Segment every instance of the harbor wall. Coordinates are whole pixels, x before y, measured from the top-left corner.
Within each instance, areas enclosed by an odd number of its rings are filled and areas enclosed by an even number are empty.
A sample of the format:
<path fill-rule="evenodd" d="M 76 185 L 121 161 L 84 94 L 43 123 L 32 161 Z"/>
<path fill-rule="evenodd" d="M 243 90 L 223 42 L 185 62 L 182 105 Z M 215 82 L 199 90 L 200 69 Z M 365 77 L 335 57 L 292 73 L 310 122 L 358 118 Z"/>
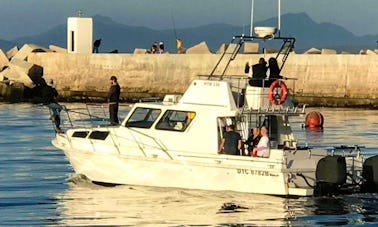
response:
<path fill-rule="evenodd" d="M 161 97 L 168 93 L 173 94 L 183 93 L 192 80 L 199 75 L 209 75 L 222 54 L 109 54 L 77 54 L 55 53 L 32 53 L 27 57 L 29 62 L 43 67 L 45 81 L 53 79 L 61 98 L 65 100 L 96 98 L 101 99 L 105 97 L 109 88 L 109 78 L 112 74 L 117 76 L 122 89 L 122 99 L 134 99 L 152 97 Z M 378 55 L 355 55 L 349 54 L 329 55 L 291 54 L 287 60 L 281 75 L 294 79 L 285 82 L 294 94 L 297 103 L 306 103 L 313 106 L 365 106 L 378 107 L 378 86 L 375 82 L 378 78 Z M 244 73 L 244 67 L 247 62 L 251 65 L 257 63 L 260 57 L 268 58 L 275 55 L 249 54 L 239 54 L 235 60 L 231 61 L 226 74 L 241 78 L 245 78 L 249 75 Z M 221 61 L 220 66 L 225 65 L 226 61 Z M 220 70 L 214 74 L 221 74 Z"/>

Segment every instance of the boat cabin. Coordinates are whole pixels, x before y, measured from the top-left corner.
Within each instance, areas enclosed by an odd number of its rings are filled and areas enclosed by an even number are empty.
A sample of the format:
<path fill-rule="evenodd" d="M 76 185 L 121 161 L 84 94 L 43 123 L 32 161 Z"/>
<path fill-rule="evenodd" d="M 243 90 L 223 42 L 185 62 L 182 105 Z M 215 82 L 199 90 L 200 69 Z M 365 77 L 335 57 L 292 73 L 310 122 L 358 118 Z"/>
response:
<path fill-rule="evenodd" d="M 267 92 L 265 88 L 247 88 L 246 99 L 246 105 L 240 108 L 236 103 L 238 96 L 233 94 L 232 87 L 228 81 L 224 80 L 220 81 L 216 80 L 202 80 L 198 79 L 193 81 L 187 90 L 180 99 L 176 102 L 167 101 L 167 99 L 161 103 L 136 103 L 122 124 L 125 127 L 164 141 L 164 146 L 169 150 L 174 150 L 186 152 L 215 154 L 217 153 L 219 144 L 225 130 L 226 125 L 232 124 L 236 126 L 236 130 L 241 134 L 243 140 L 247 140 L 251 128 L 264 126 L 268 128 L 272 148 L 293 147 L 295 143 L 290 126 L 288 122 L 288 114 L 293 113 L 293 110 L 285 109 L 286 110 L 265 108 L 264 104 L 272 106 L 274 104 L 268 102 L 268 97 L 262 99 L 261 95 Z M 260 108 L 264 106 L 264 111 Z"/>

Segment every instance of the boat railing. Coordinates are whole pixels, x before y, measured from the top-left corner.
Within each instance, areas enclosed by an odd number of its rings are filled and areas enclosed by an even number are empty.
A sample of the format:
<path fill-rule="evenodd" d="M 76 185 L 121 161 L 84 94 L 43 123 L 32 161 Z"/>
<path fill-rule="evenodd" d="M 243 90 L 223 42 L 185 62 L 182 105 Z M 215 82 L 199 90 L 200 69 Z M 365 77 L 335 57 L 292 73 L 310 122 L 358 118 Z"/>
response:
<path fill-rule="evenodd" d="M 108 115 L 107 104 L 85 104 L 85 107 L 69 108 L 62 104 L 62 111 L 60 115 L 61 116 L 62 128 L 64 130 L 71 128 L 78 127 L 88 128 L 97 127 L 101 127 L 110 126 L 110 123 Z M 173 160 L 172 155 L 168 151 L 164 144 L 158 139 L 134 129 L 128 128 L 131 132 L 139 134 L 152 140 L 158 149 L 165 153 L 169 158 Z M 134 140 L 137 144 L 143 155 L 147 157 L 147 155 L 143 144 L 134 137 Z M 126 104 L 120 104 L 120 110 L 126 110 L 122 112 L 129 110 L 130 105 Z M 117 145 L 113 137 L 112 138 L 112 142 L 119 152 Z M 51 115 L 51 109 L 50 112 Z"/>
<path fill-rule="evenodd" d="M 139 134 L 152 140 L 156 144 L 159 149 L 160 150 L 164 152 L 172 161 L 173 159 L 173 157 L 168 150 L 164 144 L 160 140 L 145 133 L 139 131 L 132 128 L 127 128 L 131 131 L 135 133 Z M 139 149 L 141 150 L 145 157 L 147 157 L 147 155 L 144 148 L 143 149 L 143 144 L 141 144 L 134 136 L 134 140 L 138 145 Z"/>
<path fill-rule="evenodd" d="M 333 156 L 334 155 L 340 155 L 344 157 L 358 157 L 360 156 L 362 152 L 361 149 L 366 147 L 364 146 L 356 145 L 350 146 L 352 145 L 341 145 L 339 146 L 330 147 L 326 148 L 326 149 L 329 154 Z"/>
<path fill-rule="evenodd" d="M 77 126 L 86 127 L 90 127 L 109 124 L 109 117 L 107 113 L 107 110 L 105 110 L 105 106 L 101 104 L 86 104 L 85 107 L 71 108 L 63 108 L 65 116 L 66 114 L 66 118 L 68 121 L 69 127 L 79 127 Z"/>
<path fill-rule="evenodd" d="M 76 127 L 80 127 L 87 128 L 92 127 L 109 126 L 110 124 L 108 111 L 107 104 L 86 103 L 85 105 L 76 105 L 72 108 L 65 105 L 61 105 L 60 117 L 61 123 L 62 130 Z M 128 104 L 119 104 L 120 114 L 128 111 L 131 105 Z M 54 115 L 53 114 L 53 110 L 49 107 L 50 116 Z"/>
<path fill-rule="evenodd" d="M 283 108 L 280 106 L 271 106 L 271 107 L 255 109 L 251 108 L 243 108 L 241 114 L 244 115 L 252 114 L 261 115 L 280 115 L 293 116 L 297 116 L 306 114 L 305 109 L 306 109 L 306 105 L 301 106 L 303 107 L 297 107 L 299 106 L 293 107 L 289 107 Z"/>
<path fill-rule="evenodd" d="M 235 103 L 238 107 L 243 107 L 245 103 L 246 99 L 245 99 L 247 87 L 269 88 L 275 80 L 279 80 L 285 82 L 288 88 L 289 93 L 293 98 L 295 94 L 295 83 L 297 78 L 284 77 L 281 79 L 270 79 L 269 77 L 265 78 L 257 78 L 249 77 L 246 75 L 212 75 L 210 80 L 221 80 L 229 82 L 232 91 L 234 95 L 234 99 Z M 198 79 L 208 79 L 210 75 L 198 75 Z"/>
<path fill-rule="evenodd" d="M 295 42 L 295 38 L 291 37 L 268 37 L 270 38 L 264 37 L 253 36 L 237 35 L 239 36 L 234 36 L 230 42 L 227 46 L 226 50 L 224 51 L 211 72 L 208 76 L 208 80 L 218 76 L 222 79 L 226 74 L 229 64 L 235 59 L 237 55 L 240 51 L 242 46 L 247 42 L 255 42 L 256 40 L 264 42 L 268 40 L 278 40 L 282 41 L 281 47 L 277 53 L 275 58 L 278 62 L 279 58 L 281 63 L 278 71 L 280 72 L 284 66 L 289 54 L 293 51 Z M 226 56 L 230 56 L 227 59 Z"/>

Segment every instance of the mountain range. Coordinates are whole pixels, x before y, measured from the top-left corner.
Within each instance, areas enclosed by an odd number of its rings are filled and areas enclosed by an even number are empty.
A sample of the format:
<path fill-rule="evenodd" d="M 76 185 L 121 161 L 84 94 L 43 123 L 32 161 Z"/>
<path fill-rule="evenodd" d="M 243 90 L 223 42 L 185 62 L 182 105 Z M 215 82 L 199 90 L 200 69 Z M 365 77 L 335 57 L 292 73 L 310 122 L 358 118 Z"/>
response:
<path fill-rule="evenodd" d="M 183 47 L 190 47 L 203 41 L 206 42 L 210 50 L 215 52 L 222 43 L 228 43 L 234 35 L 249 34 L 249 28 L 220 23 L 190 28 L 182 28 L 178 29 L 174 28 L 167 30 L 157 30 L 145 27 L 131 26 L 126 25 L 113 21 L 110 17 L 106 17 L 99 15 L 93 16 L 93 39 L 103 39 L 100 48 L 100 52 L 110 52 L 116 50 L 119 52 L 133 52 L 135 48 L 150 48 L 151 44 L 156 41 L 163 41 L 168 51 L 174 52 L 177 38 L 183 39 Z M 378 35 L 372 35 L 358 36 L 338 25 L 330 23 L 317 23 L 310 18 L 306 13 L 289 13 L 281 16 L 281 36 L 291 36 L 296 38 L 295 52 L 299 53 L 303 52 L 313 47 L 320 49 L 324 48 L 335 49 L 339 52 L 344 51 L 353 53 L 357 53 L 362 49 L 376 49 L 377 45 Z M 67 44 L 67 25 L 63 24 L 46 31 L 41 31 L 39 35 L 21 37 L 11 40 L 0 40 L 0 47 L 4 52 L 15 46 L 21 47 L 23 44 L 30 43 L 40 45 L 46 47 L 50 45 L 54 45 L 66 48 Z M 272 26 L 277 27 L 277 16 L 269 19 L 256 22 L 253 26 Z"/>

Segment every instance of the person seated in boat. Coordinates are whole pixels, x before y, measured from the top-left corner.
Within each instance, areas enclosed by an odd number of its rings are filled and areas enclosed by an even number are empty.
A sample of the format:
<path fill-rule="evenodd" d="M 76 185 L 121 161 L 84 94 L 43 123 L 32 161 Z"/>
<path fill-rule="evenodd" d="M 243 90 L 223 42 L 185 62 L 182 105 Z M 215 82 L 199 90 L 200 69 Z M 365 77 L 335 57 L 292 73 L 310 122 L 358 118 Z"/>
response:
<path fill-rule="evenodd" d="M 266 78 L 267 68 L 268 70 L 267 64 L 264 58 L 261 57 L 259 60 L 259 63 L 253 65 L 252 68 L 252 77 L 249 81 L 249 84 L 252 86 L 257 86 L 261 87 L 263 86 L 263 82 Z"/>
<path fill-rule="evenodd" d="M 245 143 L 247 146 L 248 156 L 252 156 L 253 149 L 256 147 L 259 142 L 261 137 L 260 133 L 260 129 L 257 127 L 251 129 L 251 134 L 245 142 Z"/>
<path fill-rule="evenodd" d="M 275 80 L 280 79 L 284 79 L 286 78 L 280 75 L 280 70 L 277 61 L 277 59 L 273 57 L 270 57 L 268 61 L 269 67 L 268 65 L 269 71 L 269 79 L 266 83 L 266 87 L 269 87 Z"/>
<path fill-rule="evenodd" d="M 260 130 L 261 137 L 257 145 L 253 150 L 252 155 L 254 157 L 263 157 L 268 158 L 270 155 L 270 144 L 268 136 L 268 132 L 267 128 L 263 126 Z"/>
<path fill-rule="evenodd" d="M 219 146 L 218 154 L 238 155 L 242 155 L 241 150 L 242 146 L 242 142 L 241 137 L 239 133 L 234 131 L 235 127 L 235 126 L 231 124 L 226 126 L 226 130 Z"/>

